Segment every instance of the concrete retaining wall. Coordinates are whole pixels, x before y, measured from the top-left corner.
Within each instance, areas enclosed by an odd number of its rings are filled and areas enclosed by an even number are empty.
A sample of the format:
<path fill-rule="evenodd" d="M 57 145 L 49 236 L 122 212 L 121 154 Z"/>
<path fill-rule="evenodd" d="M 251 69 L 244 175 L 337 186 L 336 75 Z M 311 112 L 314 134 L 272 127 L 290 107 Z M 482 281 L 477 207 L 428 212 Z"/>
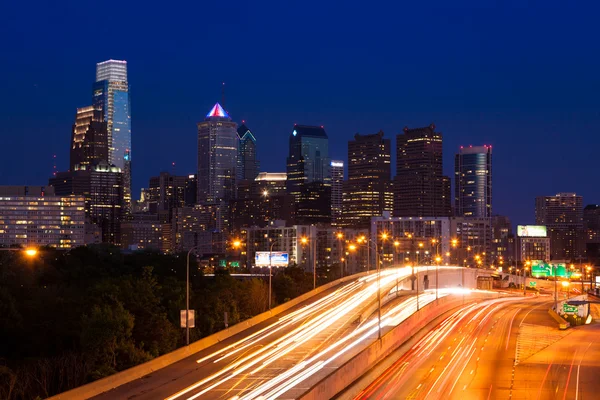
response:
<path fill-rule="evenodd" d="M 365 272 L 342 278 L 319 287 L 275 308 L 209 336 L 183 347 L 142 364 L 90 383 L 59 394 L 49 398 L 49 400 L 77 400 L 90 398 L 137 379 L 182 360 L 198 352 L 216 344 L 284 312 L 308 299 L 342 283 L 354 280 L 368 274 Z"/>
<path fill-rule="evenodd" d="M 317 400 L 331 398 L 340 392 L 365 373 L 374 365 L 381 361 L 407 340 L 428 324 L 434 318 L 463 304 L 463 299 L 461 295 L 447 296 L 433 302 L 422 308 L 396 327 L 384 335 L 380 341 L 376 341 L 330 374 L 306 392 L 300 399 L 305 400 Z M 480 293 L 475 299 L 471 294 L 466 300 L 465 304 L 498 297 L 498 294 L 486 294 Z"/>

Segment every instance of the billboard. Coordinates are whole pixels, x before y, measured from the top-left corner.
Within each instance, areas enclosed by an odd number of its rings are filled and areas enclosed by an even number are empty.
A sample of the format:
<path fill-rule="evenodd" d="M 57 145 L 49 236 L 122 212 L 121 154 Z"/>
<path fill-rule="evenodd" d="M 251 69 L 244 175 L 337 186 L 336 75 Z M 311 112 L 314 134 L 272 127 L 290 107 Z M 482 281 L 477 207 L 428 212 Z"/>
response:
<path fill-rule="evenodd" d="M 547 277 L 553 277 L 555 276 L 561 278 L 570 278 L 573 272 L 568 269 L 564 263 L 560 263 L 550 264 L 538 261 L 533 261 L 531 268 L 531 274 L 534 278 Z"/>
<path fill-rule="evenodd" d="M 288 253 L 284 252 L 276 251 L 271 252 L 265 251 L 257 251 L 255 255 L 255 265 L 258 267 L 262 267 L 271 265 L 280 267 L 287 266 L 289 261 L 289 257 Z M 269 261 L 269 256 L 271 253 L 271 264 Z"/>
<path fill-rule="evenodd" d="M 532 225 L 517 225 L 517 236 L 522 237 L 546 237 L 547 233 L 546 226 Z"/>

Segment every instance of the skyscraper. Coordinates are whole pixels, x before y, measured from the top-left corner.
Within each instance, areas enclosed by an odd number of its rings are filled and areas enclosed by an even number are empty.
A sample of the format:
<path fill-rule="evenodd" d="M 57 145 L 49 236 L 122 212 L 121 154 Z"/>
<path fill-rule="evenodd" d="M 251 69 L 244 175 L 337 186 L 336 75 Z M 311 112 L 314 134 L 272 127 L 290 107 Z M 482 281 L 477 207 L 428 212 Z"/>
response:
<path fill-rule="evenodd" d="M 574 261 L 584 256 L 585 248 L 585 232 L 583 222 L 583 201 L 582 196 L 578 196 L 574 193 L 559 193 L 554 196 L 540 196 L 536 198 L 536 205 L 535 212 L 537 225 L 546 225 L 550 239 L 551 260 L 561 260 Z"/>
<path fill-rule="evenodd" d="M 289 154 L 287 160 L 287 176 L 286 189 L 289 194 L 293 196 L 296 203 L 296 222 L 300 224 L 326 223 L 331 221 L 331 180 L 330 161 L 328 153 L 328 137 L 323 127 L 299 125 L 295 125 L 289 140 Z"/>
<path fill-rule="evenodd" d="M 74 171 L 77 165 L 95 165 L 102 161 L 108 161 L 107 125 L 103 118 L 102 111 L 96 109 L 92 106 L 87 107 L 78 108 L 76 115 L 75 122 L 72 128 L 72 132 L 70 156 L 70 170 Z"/>
<path fill-rule="evenodd" d="M 384 139 L 384 133 L 381 131 L 375 134 L 361 135 L 357 133 L 352 140 L 348 142 L 348 179 L 345 184 L 343 192 L 343 225 L 358 228 L 365 228 L 369 226 L 371 217 L 382 215 L 384 211 L 393 211 L 393 196 L 390 185 L 391 175 L 391 144 L 389 139 Z"/>
<path fill-rule="evenodd" d="M 220 105 L 217 102 L 206 116 L 204 121 L 197 124 L 198 132 L 198 168 L 197 183 L 198 191 L 197 202 L 216 203 L 222 201 L 228 201 L 234 199 L 236 194 L 236 175 L 239 140 L 237 130 L 237 125 Z"/>
<path fill-rule="evenodd" d="M 257 151 L 256 138 L 244 123 L 237 129 L 237 131 L 239 138 L 238 171 L 238 180 L 246 180 L 253 181 L 257 176 L 259 172 L 259 163 L 257 157 Z"/>
<path fill-rule="evenodd" d="M 492 146 L 477 146 L 461 147 L 458 154 L 455 157 L 455 215 L 469 217 L 491 217 L 492 213 Z"/>
<path fill-rule="evenodd" d="M 344 177 L 344 165 L 343 161 L 337 160 L 332 160 L 330 165 L 331 169 L 331 187 L 332 185 L 331 194 L 331 204 L 332 224 L 337 225 L 340 221 L 342 214 L 342 197 Z"/>
<path fill-rule="evenodd" d="M 297 202 L 305 185 L 315 182 L 322 182 L 326 185 L 330 185 L 331 181 L 330 167 L 330 163 L 328 151 L 328 137 L 323 127 L 299 125 L 295 125 L 289 140 L 289 151 L 287 161 L 287 181 L 286 186 L 288 193 L 292 194 Z"/>
<path fill-rule="evenodd" d="M 123 196 L 125 212 L 129 212 L 131 204 L 131 116 L 129 90 L 127 74 L 127 62 L 118 60 L 108 60 L 96 64 L 96 81 L 93 87 L 93 108 L 101 111 L 107 126 L 108 163 L 117 167 L 123 172 Z"/>
<path fill-rule="evenodd" d="M 394 186 L 395 193 L 394 200 L 394 217 L 442 217 L 451 215 L 451 194 L 449 177 L 443 175 L 442 152 L 442 134 L 435 131 L 435 124 L 426 127 L 410 129 L 405 127 L 402 134 L 397 134 L 396 153 L 397 160 L 396 167 L 396 176 Z"/>
<path fill-rule="evenodd" d="M 123 174 L 118 167 L 108 165 L 105 160 L 95 165 L 84 165 L 74 171 L 60 172 L 54 177 L 50 178 L 49 183 L 54 189 L 57 196 L 77 195 L 85 197 L 85 205 L 86 221 L 97 225 L 102 231 L 102 242 L 119 245 L 121 237 L 120 225 L 123 215 L 122 203 L 123 199 Z"/>

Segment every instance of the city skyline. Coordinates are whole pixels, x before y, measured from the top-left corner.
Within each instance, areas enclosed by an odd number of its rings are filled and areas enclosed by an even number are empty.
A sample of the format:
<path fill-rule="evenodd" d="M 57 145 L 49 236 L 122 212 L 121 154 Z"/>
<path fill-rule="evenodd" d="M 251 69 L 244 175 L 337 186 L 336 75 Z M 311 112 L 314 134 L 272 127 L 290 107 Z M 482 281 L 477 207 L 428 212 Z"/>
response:
<path fill-rule="evenodd" d="M 374 31 L 343 25 L 348 17 L 360 15 L 352 6 L 338 15 L 337 8 L 325 8 L 316 20 L 323 23 L 304 40 L 283 27 L 306 18 L 310 6 L 287 15 L 285 25 L 275 15 L 283 10 L 232 3 L 227 6 L 233 28 L 221 33 L 223 42 L 240 44 L 218 61 L 206 64 L 199 56 L 182 50 L 204 42 L 213 34 L 214 24 L 192 30 L 193 24 L 166 22 L 165 32 L 140 35 L 136 32 L 144 20 L 133 5 L 124 5 L 121 16 L 131 21 L 119 31 L 103 31 L 108 39 L 97 50 L 83 52 L 93 25 L 85 26 L 73 41 L 63 41 L 69 30 L 46 19 L 33 19 L 35 29 L 19 28 L 17 17 L 2 27 L 8 32 L 23 32 L 22 43 L 7 43 L 7 53 L 14 56 L 0 67 L 7 79 L 5 90 L 15 95 L 1 102 L 0 121 L 11 148 L 28 150 L 28 157 L 11 153 L 0 163 L 1 184 L 44 184 L 53 170 L 53 155 L 57 155 L 57 170 L 68 169 L 67 149 L 75 109 L 89 104 L 89 84 L 94 78 L 93 64 L 110 58 L 127 60 L 131 91 L 135 157 L 133 172 L 134 198 L 150 177 L 175 165 L 178 175 L 195 172 L 195 124 L 220 97 L 221 83 L 226 82 L 226 107 L 239 123 L 245 119 L 259 141 L 262 171 L 281 171 L 285 163 L 285 147 L 292 123 L 324 125 L 331 139 L 330 157 L 344 161 L 347 139 L 356 133 L 383 130 L 390 139 L 405 126 L 425 126 L 433 121 L 444 135 L 444 153 L 453 155 L 461 145 L 491 144 L 495 147 L 494 213 L 509 215 L 513 221 L 533 222 L 533 198 L 569 190 L 583 195 L 585 204 L 600 201 L 600 189 L 587 185 L 584 172 L 594 169 L 595 127 L 599 126 L 598 101 L 593 95 L 600 84 L 595 72 L 598 66 L 592 21 L 593 9 L 583 13 L 581 7 L 550 2 L 539 9 L 508 5 L 453 8 L 418 5 L 394 6 L 405 16 L 402 30 L 392 29 L 393 23 L 381 23 Z M 42 6 L 41 13 L 77 21 L 93 14 L 89 4 L 74 9 Z M 416 34 L 425 16 L 434 28 L 426 36 Z M 268 50 L 288 41 L 298 44 L 279 53 Z M 453 160 L 449 155 L 444 160 L 444 175 L 452 175 Z M 25 15 L 24 5 L 8 5 L 14 15 Z M 203 13 L 224 11 L 213 4 L 201 9 Z M 528 206 L 511 201 L 516 192 Z M 545 153 L 549 159 L 562 159 L 562 163 L 540 161 Z M 389 52 L 389 45 L 396 43 L 403 51 Z M 552 28 L 558 25 L 574 27 L 563 32 Z M 564 71 L 567 60 L 578 72 Z M 250 61 L 239 68 L 239 54 Z M 351 51 L 341 38 L 346 37 L 356 51 Z M 408 61 L 430 58 L 436 62 Z M 318 54 L 314 60 L 301 54 Z M 148 10 L 149 16 L 159 17 L 157 12 Z M 366 57 L 349 56 L 363 52 Z M 254 43 L 270 43 L 261 48 Z M 55 43 L 63 43 L 59 52 Z M 589 138 L 591 145 L 582 148 Z M 328 41 L 311 40 L 326 37 Z"/>

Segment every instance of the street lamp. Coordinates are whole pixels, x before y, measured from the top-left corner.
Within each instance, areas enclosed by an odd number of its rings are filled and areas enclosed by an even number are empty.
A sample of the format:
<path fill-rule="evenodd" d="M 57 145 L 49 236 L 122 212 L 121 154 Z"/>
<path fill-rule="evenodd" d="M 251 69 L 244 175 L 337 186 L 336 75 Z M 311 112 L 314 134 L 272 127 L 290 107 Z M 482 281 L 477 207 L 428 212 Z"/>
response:
<path fill-rule="evenodd" d="M 338 240 L 338 258 L 340 261 L 340 278 L 343 278 L 344 272 L 343 262 L 344 262 L 343 252 L 342 245 L 342 239 L 344 238 L 344 234 L 341 232 L 336 233 L 336 237 Z"/>
<path fill-rule="evenodd" d="M 10 251 L 23 252 L 27 257 L 32 258 L 38 255 L 38 251 L 35 247 L 29 247 L 24 249 L 22 248 L 0 248 L 0 251 Z"/>
<path fill-rule="evenodd" d="M 441 261 L 441 257 L 437 256 L 435 260 L 436 262 L 436 301 L 438 298 L 438 276 L 439 264 Z"/>
<path fill-rule="evenodd" d="M 316 243 L 311 243 L 311 248 L 309 251 L 310 256 L 311 254 L 311 258 L 313 269 L 313 289 L 317 288 L 316 287 L 316 256 L 315 252 L 312 251 L 312 246 L 316 247 Z M 308 244 L 309 243 L 309 239 L 305 236 L 301 238 L 301 244 L 304 246 Z"/>
<path fill-rule="evenodd" d="M 186 345 L 189 345 L 189 293 L 190 285 L 189 281 L 190 263 L 190 255 L 192 251 L 197 249 L 199 246 L 194 246 L 189 249 L 187 254 L 186 273 Z M 234 248 L 241 246 L 241 242 L 239 240 L 235 240 L 232 244 Z M 217 243 L 212 243 L 215 244 Z"/>

